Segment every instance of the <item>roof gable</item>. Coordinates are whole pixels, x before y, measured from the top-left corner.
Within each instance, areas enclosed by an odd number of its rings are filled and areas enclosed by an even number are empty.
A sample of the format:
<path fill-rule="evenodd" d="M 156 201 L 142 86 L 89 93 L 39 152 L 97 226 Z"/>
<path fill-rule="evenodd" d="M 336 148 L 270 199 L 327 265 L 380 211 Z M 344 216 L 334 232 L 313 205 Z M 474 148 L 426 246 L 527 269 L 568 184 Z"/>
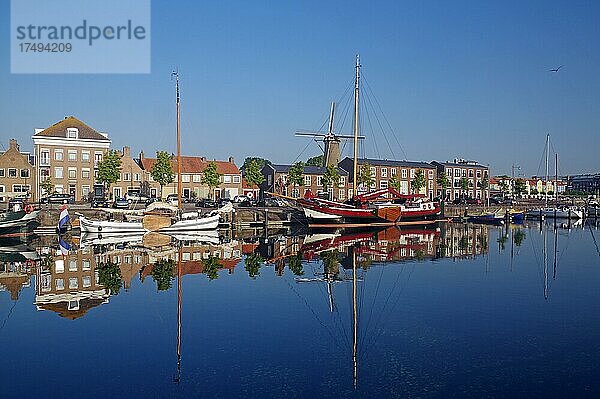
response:
<path fill-rule="evenodd" d="M 67 128 L 78 128 L 78 139 L 89 140 L 110 141 L 108 137 L 97 131 L 73 116 L 70 116 L 37 133 L 33 136 L 34 138 L 41 137 L 67 138 Z"/>
<path fill-rule="evenodd" d="M 238 167 L 233 163 L 226 161 L 209 161 L 202 157 L 186 156 L 181 156 L 181 172 L 186 174 L 203 173 L 210 163 L 213 162 L 217 165 L 217 172 L 224 175 L 240 174 Z M 150 171 L 157 159 L 153 158 L 147 158 L 145 157 L 141 159 L 141 165 L 144 170 Z M 177 165 L 177 159 L 174 157 L 171 162 L 173 170 L 176 174 L 178 168 Z"/>

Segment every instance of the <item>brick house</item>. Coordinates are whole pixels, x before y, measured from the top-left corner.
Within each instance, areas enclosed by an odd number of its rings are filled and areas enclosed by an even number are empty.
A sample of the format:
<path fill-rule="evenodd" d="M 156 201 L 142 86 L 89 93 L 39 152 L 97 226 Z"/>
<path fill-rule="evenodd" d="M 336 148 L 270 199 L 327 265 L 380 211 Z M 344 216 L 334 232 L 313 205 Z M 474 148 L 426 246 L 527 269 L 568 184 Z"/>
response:
<path fill-rule="evenodd" d="M 265 179 L 260 186 L 261 193 L 270 192 L 290 196 L 296 198 L 302 197 L 309 189 L 314 194 L 323 194 L 327 191 L 331 193 L 334 200 L 346 200 L 350 194 L 348 183 L 348 172 L 342 168 L 338 168 L 340 175 L 340 179 L 339 186 L 335 188 L 331 187 L 327 188 L 323 187 L 323 176 L 327 173 L 327 168 L 315 166 L 305 166 L 303 171 L 304 179 L 304 183 L 302 186 L 294 187 L 288 184 L 288 174 L 292 165 L 268 164 L 263 167 L 261 171 Z"/>
<path fill-rule="evenodd" d="M 181 167 L 182 179 L 182 194 L 184 198 L 208 198 L 209 196 L 216 199 L 221 198 L 232 198 L 242 193 L 242 179 L 240 170 L 235 164 L 232 156 L 226 161 L 212 161 L 208 160 L 204 157 L 186 156 L 181 157 L 182 163 Z M 160 195 L 160 186 L 152 178 L 150 173 L 157 158 L 147 158 L 141 152 L 139 163 L 145 175 L 142 178 L 143 182 L 147 181 L 150 188 L 150 196 L 156 191 L 156 196 Z M 217 168 L 217 172 L 222 175 L 220 179 L 220 185 L 210 191 L 209 187 L 201 182 L 205 170 L 211 162 L 215 162 Z M 165 198 L 168 194 L 177 194 L 177 160 L 174 156 L 171 161 L 174 174 L 174 182 L 163 187 L 162 197 Z"/>
<path fill-rule="evenodd" d="M 35 133 L 32 137 L 34 145 L 34 151 L 36 159 L 35 174 L 35 179 L 37 183 L 36 192 L 36 198 L 40 198 L 42 192 L 40 184 L 50 177 L 56 192 L 71 194 L 78 201 L 87 200 L 88 194 L 92 191 L 96 176 L 98 163 L 102 160 L 105 152 L 109 149 L 111 142 L 106 133 L 100 133 L 74 117 L 70 116 L 45 129 L 35 129 Z"/>
<path fill-rule="evenodd" d="M 260 193 L 260 188 L 255 184 L 251 184 L 245 179 L 247 178 L 242 177 L 242 194 L 248 197 L 248 198 L 255 199 L 259 197 Z"/>
<path fill-rule="evenodd" d="M 10 197 L 28 193 L 32 195 L 32 200 L 36 199 L 32 192 L 35 187 L 35 176 L 32 156 L 27 152 L 21 152 L 16 139 L 10 139 L 8 149 L 0 154 L 0 202 L 8 201 Z"/>
<path fill-rule="evenodd" d="M 489 170 L 488 166 L 482 165 L 475 161 L 469 161 L 460 159 L 456 159 L 452 162 L 444 162 L 432 161 L 431 165 L 436 166 L 438 175 L 445 172 L 450 184 L 446 189 L 445 198 L 451 201 L 458 199 L 465 195 L 468 198 L 476 198 L 485 201 L 489 196 L 490 189 L 489 184 Z M 462 178 L 468 179 L 468 190 L 462 190 L 460 182 Z M 484 189 L 481 182 L 488 178 L 488 186 Z M 442 196 L 442 187 L 437 188 L 437 196 Z"/>
<path fill-rule="evenodd" d="M 111 185 L 111 191 L 114 198 L 125 196 L 126 193 L 130 190 L 137 190 L 141 192 L 148 191 L 144 189 L 143 182 L 144 184 L 144 171 L 140 165 L 139 160 L 132 158 L 129 146 L 125 146 L 121 152 L 121 170 L 119 180 L 115 183 Z"/>
<path fill-rule="evenodd" d="M 420 189 L 419 193 L 427 195 L 431 199 L 435 196 L 437 175 L 436 172 L 436 167 L 424 162 L 406 161 L 386 160 L 366 158 L 358 159 L 358 167 L 369 165 L 372 181 L 371 186 L 367 188 L 364 184 L 358 187 L 358 192 L 362 193 L 375 190 L 388 188 L 390 180 L 393 176 L 399 182 L 400 186 L 398 191 L 404 194 L 412 193 L 411 183 L 416 174 L 419 170 L 423 171 L 426 183 L 424 187 Z M 338 166 L 350 172 L 350 182 L 354 183 L 353 168 L 353 158 L 345 157 Z"/>

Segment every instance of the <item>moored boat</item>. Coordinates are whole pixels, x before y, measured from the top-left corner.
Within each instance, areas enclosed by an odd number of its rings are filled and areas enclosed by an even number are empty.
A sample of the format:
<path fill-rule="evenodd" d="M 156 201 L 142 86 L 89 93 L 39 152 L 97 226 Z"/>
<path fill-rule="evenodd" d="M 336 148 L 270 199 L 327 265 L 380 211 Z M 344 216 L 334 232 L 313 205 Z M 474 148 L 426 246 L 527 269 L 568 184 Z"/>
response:
<path fill-rule="evenodd" d="M 86 217 L 80 215 L 79 219 L 80 227 L 82 233 L 105 233 L 109 232 L 113 234 L 117 233 L 138 232 L 142 233 L 146 231 L 141 222 L 135 221 L 126 221 L 122 222 L 114 221 L 103 221 L 87 219 Z"/>

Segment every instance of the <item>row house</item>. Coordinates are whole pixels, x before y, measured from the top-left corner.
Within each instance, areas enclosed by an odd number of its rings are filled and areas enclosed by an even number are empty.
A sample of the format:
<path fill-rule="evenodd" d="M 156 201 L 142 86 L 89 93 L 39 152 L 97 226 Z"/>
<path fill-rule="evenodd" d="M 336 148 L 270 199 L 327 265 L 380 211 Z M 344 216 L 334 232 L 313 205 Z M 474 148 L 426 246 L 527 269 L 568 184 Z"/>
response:
<path fill-rule="evenodd" d="M 136 191 L 150 194 L 147 175 L 141 166 L 139 159 L 132 158 L 130 147 L 125 146 L 120 153 L 121 157 L 121 170 L 119 180 L 111 186 L 113 198 L 121 197 L 131 191 Z M 154 196 L 156 196 L 156 187 L 154 187 Z"/>
<path fill-rule="evenodd" d="M 257 185 L 253 183 L 249 183 L 246 178 L 242 177 L 242 194 L 247 197 L 251 199 L 258 199 L 260 194 L 260 189 Z"/>
<path fill-rule="evenodd" d="M 464 197 L 485 200 L 489 197 L 489 167 L 481 164 L 475 161 L 471 161 L 460 159 L 456 159 L 452 162 L 444 162 L 432 161 L 431 164 L 437 168 L 437 174 L 445 173 L 450 183 L 445 192 L 445 198 L 451 201 Z M 461 188 L 461 179 L 466 178 L 468 182 L 468 187 L 466 191 Z M 437 191 L 437 196 L 441 197 L 444 196 L 443 190 L 440 186 Z M 483 181 L 487 181 L 487 186 L 484 185 Z"/>
<path fill-rule="evenodd" d="M 182 156 L 181 161 L 182 194 L 184 198 L 206 198 L 210 197 L 215 199 L 224 198 L 232 198 L 242 193 L 242 179 L 241 172 L 234 162 L 233 156 L 226 161 L 221 161 L 217 160 L 211 161 L 204 157 Z M 139 163 L 145 174 L 143 180 L 148 182 L 149 192 L 150 196 L 156 196 L 160 195 L 160 185 L 152 179 L 151 174 L 152 168 L 157 158 L 148 158 L 144 156 L 142 151 L 139 159 Z M 220 186 L 210 189 L 206 184 L 202 183 L 204 172 L 211 162 L 215 163 L 217 167 L 217 171 L 220 175 Z M 177 189 L 178 179 L 177 175 L 178 167 L 176 158 L 172 158 L 172 168 L 175 174 L 173 182 L 163 187 L 162 194 L 163 198 L 170 194 L 177 194 Z"/>
<path fill-rule="evenodd" d="M 600 172 L 595 174 L 584 174 L 576 175 L 569 177 L 568 182 L 568 189 L 570 190 L 583 192 L 589 194 L 593 194 L 597 195 L 600 194 Z"/>
<path fill-rule="evenodd" d="M 309 189 L 314 195 L 327 196 L 336 200 L 343 201 L 352 196 L 352 191 L 349 187 L 348 172 L 342 168 L 337 168 L 341 178 L 337 187 L 324 187 L 323 178 L 327 171 L 327 167 L 311 166 L 305 166 L 303 170 L 303 186 L 294 186 L 289 183 L 289 172 L 293 165 L 267 164 L 261 169 L 265 180 L 260 184 L 261 193 L 269 192 L 289 196 L 296 198 L 303 197 Z"/>
<path fill-rule="evenodd" d="M 16 139 L 10 139 L 8 149 L 0 154 L 0 202 L 8 201 L 11 197 L 32 194 L 32 189 L 35 187 L 33 157 L 27 152 L 21 152 Z M 32 200 L 35 200 L 35 196 L 32 195 Z"/>
<path fill-rule="evenodd" d="M 32 136 L 36 161 L 34 178 L 38 183 L 36 189 L 36 198 L 40 198 L 43 194 L 40 186 L 42 182 L 49 178 L 54 185 L 54 190 L 59 193 L 68 193 L 77 201 L 87 200 L 95 182 L 98 164 L 103 158 L 104 153 L 109 149 L 111 142 L 106 133 L 101 133 L 90 127 L 75 117 L 70 116 L 45 129 L 35 129 L 35 134 Z"/>
<path fill-rule="evenodd" d="M 552 180 L 545 180 L 534 176 L 533 178 L 529 179 L 525 179 L 525 185 L 526 193 L 524 194 L 530 195 L 545 194 L 546 192 L 549 194 L 559 193 L 563 193 L 566 191 L 567 183 L 560 180 L 556 181 Z"/>
<path fill-rule="evenodd" d="M 426 182 L 425 186 L 419 190 L 419 194 L 423 194 L 432 199 L 435 195 L 437 174 L 436 167 L 428 163 L 422 162 L 386 160 L 362 158 L 358 160 L 358 165 L 359 169 L 367 164 L 370 169 L 371 183 L 370 188 L 362 184 L 358 187 L 358 193 L 388 188 L 392 179 L 397 181 L 399 185 L 398 191 L 403 194 L 408 194 L 413 193 L 412 182 L 419 170 L 422 171 Z M 341 168 L 349 171 L 350 182 L 354 183 L 353 168 L 353 158 L 346 157 L 338 164 Z"/>

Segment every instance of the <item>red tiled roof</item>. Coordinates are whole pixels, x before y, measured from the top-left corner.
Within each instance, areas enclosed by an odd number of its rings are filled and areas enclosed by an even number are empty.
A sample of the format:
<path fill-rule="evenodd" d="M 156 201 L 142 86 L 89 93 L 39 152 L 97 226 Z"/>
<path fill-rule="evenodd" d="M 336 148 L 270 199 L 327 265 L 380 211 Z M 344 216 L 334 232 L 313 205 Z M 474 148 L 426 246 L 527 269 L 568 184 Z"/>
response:
<path fill-rule="evenodd" d="M 205 160 L 201 157 L 186 156 L 182 156 L 182 173 L 202 173 L 208 166 L 210 162 L 216 162 L 218 173 L 231 175 L 234 174 L 240 174 L 238 167 L 233 163 L 226 161 L 211 161 Z M 141 159 L 142 168 L 145 170 L 150 171 L 157 159 L 153 158 L 147 158 L 145 157 Z M 176 174 L 177 170 L 177 159 L 175 158 L 171 160 L 173 170 Z"/>
<path fill-rule="evenodd" d="M 78 139 L 91 139 L 96 140 L 109 141 L 109 139 L 97 131 L 76 118 L 72 116 L 70 116 L 41 131 L 34 135 L 36 137 L 54 137 L 67 138 L 67 128 L 78 128 Z"/>

